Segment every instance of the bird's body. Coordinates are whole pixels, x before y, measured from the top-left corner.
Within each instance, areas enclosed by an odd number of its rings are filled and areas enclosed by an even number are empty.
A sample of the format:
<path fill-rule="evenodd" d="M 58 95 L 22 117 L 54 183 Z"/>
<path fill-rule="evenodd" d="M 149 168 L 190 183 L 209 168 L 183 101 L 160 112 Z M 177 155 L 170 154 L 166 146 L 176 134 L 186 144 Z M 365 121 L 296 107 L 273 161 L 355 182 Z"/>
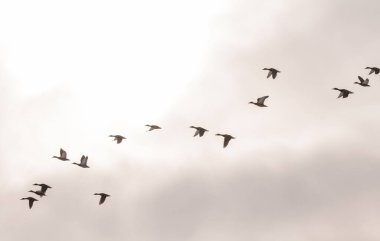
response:
<path fill-rule="evenodd" d="M 270 96 L 264 96 L 259 98 L 258 98 L 256 103 L 251 101 L 251 102 L 248 103 L 250 104 L 254 104 L 260 107 L 267 107 L 264 103 L 264 101 Z"/>
<path fill-rule="evenodd" d="M 364 87 L 368 87 L 371 86 L 367 83 L 369 83 L 369 79 L 367 77 L 365 80 L 360 76 L 358 76 L 358 80 L 359 78 L 360 82 L 354 82 L 354 84 L 356 84 L 360 85 Z"/>
<path fill-rule="evenodd" d="M 201 127 L 190 126 L 190 128 L 192 128 L 196 129 L 196 131 L 194 135 L 194 137 L 198 135 L 200 136 L 198 137 L 202 137 L 204 134 L 204 133 L 208 131 L 208 130 Z"/>
<path fill-rule="evenodd" d="M 273 79 L 275 79 L 277 75 L 277 73 L 280 73 L 280 71 L 276 69 L 272 68 L 265 68 L 262 70 L 267 70 L 269 71 L 267 77 L 268 79 L 271 75 Z"/>
<path fill-rule="evenodd" d="M 378 74 L 380 73 L 380 68 L 374 67 L 367 67 L 364 69 L 370 69 L 369 75 L 373 73 Z"/>
<path fill-rule="evenodd" d="M 53 156 L 53 158 L 56 158 L 62 161 L 69 161 L 69 159 L 67 159 L 67 155 L 66 151 L 64 151 L 61 147 L 60 151 L 60 155 L 59 157 L 57 156 Z"/>
<path fill-rule="evenodd" d="M 228 144 L 231 139 L 235 139 L 236 138 L 232 136 L 227 134 L 216 134 L 216 136 L 220 136 L 224 137 L 223 148 L 226 148 Z"/>
<path fill-rule="evenodd" d="M 337 90 L 341 92 L 340 93 L 338 97 L 337 98 L 343 97 L 341 98 L 346 98 L 350 95 L 348 94 L 352 94 L 354 93 L 350 91 L 345 89 L 333 88 L 333 90 Z"/>
<path fill-rule="evenodd" d="M 111 196 L 110 195 L 103 193 L 96 193 L 93 195 L 99 195 L 100 196 L 99 205 L 103 204 L 107 197 Z"/>
<path fill-rule="evenodd" d="M 31 209 L 33 207 L 33 203 L 36 201 L 38 201 L 38 200 L 32 197 L 26 197 L 28 198 L 23 198 L 19 200 L 28 200 L 29 202 L 29 208 Z"/>
<path fill-rule="evenodd" d="M 151 131 L 157 129 L 162 129 L 162 128 L 156 125 L 150 125 L 146 124 L 148 125 L 144 125 L 151 128 L 147 131 Z"/>
<path fill-rule="evenodd" d="M 81 163 L 72 163 L 79 166 L 83 168 L 89 168 L 89 166 L 87 166 L 87 164 L 88 156 L 86 156 L 82 155 L 80 162 Z"/>
<path fill-rule="evenodd" d="M 126 138 L 120 135 L 109 135 L 109 137 L 113 137 L 115 139 L 113 140 L 117 142 L 117 144 L 120 144 L 124 138 L 125 140 Z"/>

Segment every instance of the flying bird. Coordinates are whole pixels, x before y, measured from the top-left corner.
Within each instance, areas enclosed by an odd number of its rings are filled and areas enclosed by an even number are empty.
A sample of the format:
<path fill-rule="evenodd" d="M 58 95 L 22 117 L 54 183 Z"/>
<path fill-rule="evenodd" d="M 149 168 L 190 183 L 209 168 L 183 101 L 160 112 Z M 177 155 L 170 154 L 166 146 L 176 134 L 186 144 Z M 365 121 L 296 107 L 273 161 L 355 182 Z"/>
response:
<path fill-rule="evenodd" d="M 360 76 L 357 77 L 359 78 L 360 82 L 354 82 L 354 84 L 356 84 L 360 85 L 364 87 L 368 87 L 371 86 L 367 83 L 369 83 L 369 79 L 367 77 L 365 80 Z"/>
<path fill-rule="evenodd" d="M 120 144 L 124 138 L 125 140 L 126 138 L 120 135 L 109 135 L 109 137 L 113 137 L 115 142 L 116 140 L 118 145 L 119 144 Z"/>
<path fill-rule="evenodd" d="M 248 103 L 250 104 L 254 104 L 260 107 L 266 107 L 268 106 L 264 105 L 264 101 L 270 96 L 265 96 L 258 98 L 256 103 L 251 101 L 251 102 Z"/>
<path fill-rule="evenodd" d="M 81 163 L 72 163 L 79 166 L 83 168 L 89 168 L 89 166 L 87 166 L 87 164 L 88 156 L 86 156 L 82 155 L 80 162 Z"/>
<path fill-rule="evenodd" d="M 67 159 L 67 155 L 66 151 L 64 151 L 61 147 L 60 152 L 60 156 L 58 157 L 59 156 L 54 156 L 51 158 L 56 158 L 63 161 L 69 161 L 69 159 Z"/>
<path fill-rule="evenodd" d="M 46 193 L 47 189 L 52 188 L 46 184 L 39 184 L 36 183 L 32 185 L 40 186 L 41 188 L 39 192 L 40 192 L 44 194 Z"/>
<path fill-rule="evenodd" d="M 280 73 L 280 71 L 273 68 L 265 68 L 262 70 L 267 70 L 269 71 L 267 77 L 268 79 L 271 75 L 273 79 L 275 79 L 277 75 L 277 73 Z"/>
<path fill-rule="evenodd" d="M 42 198 L 44 196 L 46 196 L 45 193 L 40 190 L 35 191 L 31 190 L 28 191 L 34 193 Z"/>
<path fill-rule="evenodd" d="M 235 139 L 236 138 L 232 136 L 227 134 L 216 134 L 216 136 L 220 136 L 224 137 L 223 149 L 224 148 L 226 148 L 228 144 L 231 139 Z"/>
<path fill-rule="evenodd" d="M 162 129 L 162 128 L 156 125 L 144 125 L 151 128 L 147 131 L 151 131 L 157 129 Z"/>
<path fill-rule="evenodd" d="M 373 73 L 378 74 L 380 73 L 380 68 L 374 67 L 367 67 L 364 69 L 370 69 L 369 75 Z"/>
<path fill-rule="evenodd" d="M 208 131 L 208 130 L 201 127 L 190 126 L 190 128 L 192 128 L 196 129 L 196 131 L 194 135 L 194 137 L 198 135 L 200 136 L 198 137 L 202 137 L 204 134 L 204 133 Z"/>
<path fill-rule="evenodd" d="M 336 98 L 344 97 L 342 98 L 346 98 L 350 95 L 348 94 L 352 94 L 354 93 L 350 91 L 345 89 L 333 88 L 333 90 L 337 90 L 341 92 L 340 93 L 338 97 Z"/>
<path fill-rule="evenodd" d="M 107 197 L 111 196 L 110 195 L 103 193 L 96 193 L 93 195 L 100 195 L 99 205 L 103 204 Z"/>
<path fill-rule="evenodd" d="M 34 201 L 38 201 L 38 200 L 32 197 L 26 197 L 28 198 L 23 198 L 19 200 L 29 200 L 29 208 L 31 209 L 33 205 Z"/>

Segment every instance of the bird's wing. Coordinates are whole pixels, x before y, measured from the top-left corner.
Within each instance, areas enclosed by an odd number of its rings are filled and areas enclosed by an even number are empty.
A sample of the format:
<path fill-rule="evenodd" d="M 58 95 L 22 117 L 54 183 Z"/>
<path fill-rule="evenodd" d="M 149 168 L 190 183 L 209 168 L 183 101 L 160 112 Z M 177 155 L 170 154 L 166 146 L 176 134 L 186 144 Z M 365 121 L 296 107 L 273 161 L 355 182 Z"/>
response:
<path fill-rule="evenodd" d="M 277 73 L 278 71 L 275 70 L 270 72 L 272 72 L 273 79 L 275 79 L 277 75 Z"/>
<path fill-rule="evenodd" d="M 363 85 L 364 84 L 368 85 L 369 81 L 369 79 L 367 78 L 363 81 Z"/>
<path fill-rule="evenodd" d="M 343 92 L 341 90 L 340 93 L 337 98 L 339 98 L 343 96 Z"/>
<path fill-rule="evenodd" d="M 45 194 L 46 190 L 47 192 L 48 187 L 44 185 L 42 185 L 41 188 L 40 192 L 44 194 Z"/>
<path fill-rule="evenodd" d="M 199 132 L 200 137 L 202 137 L 204 135 L 205 131 L 205 129 L 200 129 Z"/>
<path fill-rule="evenodd" d="M 200 131 L 197 127 L 195 134 L 194 133 L 194 137 L 198 135 L 200 135 Z"/>
<path fill-rule="evenodd" d="M 375 70 L 371 68 L 371 69 L 369 73 L 369 74 L 373 74 L 371 73 L 375 72 Z"/>
<path fill-rule="evenodd" d="M 266 99 L 270 96 L 264 96 L 257 99 L 258 104 L 264 104 L 265 99 Z"/>
<path fill-rule="evenodd" d="M 80 161 L 81 163 L 81 165 L 86 165 L 88 157 L 89 156 L 84 156 L 83 154 Z"/>
<path fill-rule="evenodd" d="M 101 195 L 99 203 L 99 205 L 103 203 L 104 203 L 104 202 L 106 198 L 106 196 L 105 195 Z"/>
<path fill-rule="evenodd" d="M 64 159 L 66 159 L 67 154 L 66 151 L 65 151 L 62 149 L 60 149 L 60 157 Z"/>
<path fill-rule="evenodd" d="M 29 203 L 29 208 L 31 209 L 33 205 L 34 199 L 28 199 Z"/>
<path fill-rule="evenodd" d="M 116 138 L 117 142 L 117 144 L 120 144 L 122 142 L 122 138 L 121 137 L 117 137 L 119 138 Z"/>
<path fill-rule="evenodd" d="M 272 71 L 270 69 L 267 76 L 268 79 L 272 74 Z"/>
<path fill-rule="evenodd" d="M 348 96 L 350 92 L 351 91 L 342 91 L 343 97 L 344 98 L 348 97 Z"/>
<path fill-rule="evenodd" d="M 360 76 L 358 76 L 358 78 L 362 84 L 363 84 L 365 80 Z"/>
<path fill-rule="evenodd" d="M 224 145 L 223 146 L 224 148 L 227 147 L 228 144 L 231 139 L 231 137 L 227 136 L 225 137 L 224 138 Z"/>

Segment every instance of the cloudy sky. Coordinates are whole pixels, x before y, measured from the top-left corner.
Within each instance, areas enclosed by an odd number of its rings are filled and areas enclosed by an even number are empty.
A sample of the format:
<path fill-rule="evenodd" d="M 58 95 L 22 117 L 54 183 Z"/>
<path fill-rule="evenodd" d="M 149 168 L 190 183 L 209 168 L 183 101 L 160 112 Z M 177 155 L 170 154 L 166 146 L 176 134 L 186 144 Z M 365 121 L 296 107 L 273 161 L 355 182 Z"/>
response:
<path fill-rule="evenodd" d="M 358 75 L 368 76 L 367 66 L 380 66 L 379 38 L 380 4 L 379 0 L 283 0 L 103 1 L 72 0 L 64 1 L 5 1 L 0 3 L 0 239 L 16 241 L 84 240 L 195 241 L 280 241 L 375 241 L 379 240 L 380 205 L 380 136 L 380 75 L 369 75 L 371 88 L 354 85 Z M 26 202 L 18 199 L 32 195 L 33 183 L 47 183 L 53 188 L 29 210 Z M 88 170 L 50 157 L 58 154 L 61 147 L 72 161 L 79 161 L 82 154 L 89 155 Z M 226 149 L 222 149 L 222 139 L 216 133 L 227 133 L 236 137 Z M 347 88 L 355 93 L 346 99 L 337 99 L 338 93 L 332 87 Z M 194 131 L 189 125 L 201 126 L 209 130 L 203 138 L 193 138 Z M 265 67 L 274 67 L 282 71 L 276 79 L 266 79 Z M 267 108 L 261 108 L 247 103 L 268 94 Z M 100 207 L 95 192 L 108 192 L 112 196 Z M 109 138 L 110 133 L 125 135 L 128 139 L 118 145 Z M 145 124 L 162 125 L 162 130 L 147 133 Z"/>

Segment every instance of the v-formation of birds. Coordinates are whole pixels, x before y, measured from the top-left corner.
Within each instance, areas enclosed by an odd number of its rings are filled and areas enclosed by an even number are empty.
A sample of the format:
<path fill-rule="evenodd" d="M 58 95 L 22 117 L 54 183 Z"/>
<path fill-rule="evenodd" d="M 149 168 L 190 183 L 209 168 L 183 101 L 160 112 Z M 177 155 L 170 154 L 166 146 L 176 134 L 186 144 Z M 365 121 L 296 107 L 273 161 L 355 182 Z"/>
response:
<path fill-rule="evenodd" d="M 39 184 L 35 183 L 34 186 L 40 186 L 40 190 L 34 191 L 32 190 L 28 191 L 37 195 L 41 198 L 46 196 L 46 191 L 51 187 L 46 184 Z M 332 89 L 340 92 L 337 98 L 347 98 L 351 94 L 353 94 L 353 92 L 346 89 L 334 88 Z M 223 148 L 226 148 L 231 140 L 236 138 L 228 134 L 221 134 L 217 133 L 216 136 L 220 136 L 224 138 L 223 144 Z M 264 96 L 258 98 L 256 102 L 251 101 L 249 104 L 253 104 L 260 107 L 267 107 L 264 103 L 269 96 Z M 197 136 L 202 137 L 208 130 L 202 127 L 190 126 L 190 128 L 196 129 L 194 136 L 195 137 Z M 83 168 L 90 168 L 87 164 L 88 156 L 82 155 L 79 163 L 71 163 Z M 267 78 L 271 78 L 275 79 L 280 71 L 276 69 L 272 68 L 264 68 L 268 73 Z M 355 82 L 353 83 L 365 87 L 370 87 L 368 78 L 364 79 L 364 78 L 358 75 L 359 82 Z M 52 157 L 63 161 L 70 161 L 67 157 L 67 152 L 61 148 L 59 156 L 54 156 Z M 110 195 L 105 193 L 95 193 L 94 195 L 100 196 L 99 205 L 103 204 L 108 196 L 110 198 Z M 126 137 L 119 135 L 109 135 L 119 145 Z M 30 210 L 33 206 L 33 203 L 38 200 L 33 197 L 27 197 L 20 200 L 28 200 Z M 365 67 L 370 70 L 369 75 L 373 73 L 377 75 L 380 73 L 380 68 L 374 67 Z M 146 131 L 150 131 L 162 129 L 159 125 L 151 125 L 147 124 L 146 127 L 150 128 Z"/>

